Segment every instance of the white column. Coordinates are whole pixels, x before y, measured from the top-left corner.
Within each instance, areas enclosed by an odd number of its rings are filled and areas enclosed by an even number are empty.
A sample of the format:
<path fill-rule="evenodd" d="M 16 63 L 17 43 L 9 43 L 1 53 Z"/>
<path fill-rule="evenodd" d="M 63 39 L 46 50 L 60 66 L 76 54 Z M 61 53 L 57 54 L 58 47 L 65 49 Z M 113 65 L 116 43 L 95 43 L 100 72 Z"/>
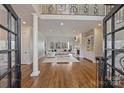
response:
<path fill-rule="evenodd" d="M 33 14 L 33 71 L 31 75 L 32 76 L 38 76 L 40 72 L 38 69 L 38 18 L 37 14 Z"/>

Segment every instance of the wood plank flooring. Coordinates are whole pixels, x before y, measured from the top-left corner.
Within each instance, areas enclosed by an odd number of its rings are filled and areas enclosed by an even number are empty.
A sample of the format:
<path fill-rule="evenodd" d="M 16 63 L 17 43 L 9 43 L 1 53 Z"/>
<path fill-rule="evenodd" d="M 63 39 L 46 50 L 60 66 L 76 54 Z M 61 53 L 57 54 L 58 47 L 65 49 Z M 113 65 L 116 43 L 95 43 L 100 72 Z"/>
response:
<path fill-rule="evenodd" d="M 59 62 L 59 64 L 57 63 L 42 63 L 41 59 L 39 62 L 40 66 L 40 75 L 37 77 L 30 77 L 31 72 L 31 65 L 22 65 L 22 81 L 21 83 L 23 88 L 31 88 L 29 87 L 36 88 L 92 88 L 96 87 L 96 64 L 92 63 L 89 62 L 85 60 L 81 60 L 81 62 L 73 63 L 68 62 L 60 64 L 62 63 Z"/>

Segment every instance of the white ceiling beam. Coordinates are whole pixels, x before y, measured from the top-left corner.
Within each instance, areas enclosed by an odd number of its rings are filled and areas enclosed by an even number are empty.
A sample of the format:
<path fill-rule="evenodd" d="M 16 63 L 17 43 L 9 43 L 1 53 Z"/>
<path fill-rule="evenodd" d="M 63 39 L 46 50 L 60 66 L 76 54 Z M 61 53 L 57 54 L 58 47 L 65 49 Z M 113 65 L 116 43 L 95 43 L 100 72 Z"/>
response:
<path fill-rule="evenodd" d="M 42 15 L 41 13 L 40 18 L 43 19 L 47 19 L 56 20 L 54 19 L 59 20 L 88 20 L 101 21 L 103 20 L 104 16 L 85 16 L 81 15 L 83 16 L 77 15 Z"/>

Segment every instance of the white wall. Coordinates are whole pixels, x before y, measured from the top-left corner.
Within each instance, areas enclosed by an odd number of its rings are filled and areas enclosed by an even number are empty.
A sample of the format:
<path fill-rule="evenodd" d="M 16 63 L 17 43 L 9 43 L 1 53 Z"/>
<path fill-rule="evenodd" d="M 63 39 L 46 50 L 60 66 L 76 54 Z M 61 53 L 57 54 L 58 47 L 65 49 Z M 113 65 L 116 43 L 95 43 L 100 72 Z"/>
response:
<path fill-rule="evenodd" d="M 91 51 L 87 51 L 86 44 L 86 38 L 88 38 L 84 35 L 87 33 L 83 33 L 82 35 L 82 38 L 81 43 L 82 41 L 80 50 L 81 54 L 80 52 L 80 57 L 86 58 L 94 62 L 95 63 L 96 62 L 95 57 L 98 56 L 103 56 L 103 33 L 101 28 L 96 28 L 90 31 L 94 31 L 92 32 L 94 33 L 90 34 L 94 36 L 94 43 L 93 50 Z"/>
<path fill-rule="evenodd" d="M 21 35 L 21 64 L 31 64 L 33 61 L 33 36 L 32 27 L 28 26 L 26 26 L 22 25 L 21 32 L 22 30 Z M 38 31 L 38 58 L 40 58 L 44 56 L 45 54 L 45 38 L 40 31 L 39 33 Z"/>
<path fill-rule="evenodd" d="M 74 50 L 75 54 L 77 54 L 77 49 L 81 50 L 80 51 L 80 55 L 78 56 L 83 58 L 83 53 L 84 53 L 83 49 L 84 51 L 83 44 L 83 34 L 82 33 L 78 33 L 76 36 L 75 45 L 74 43 L 75 48 L 75 52 Z"/>
<path fill-rule="evenodd" d="M 43 32 L 38 32 L 38 58 L 41 58 L 45 56 L 45 38 L 43 34 L 41 33 Z"/>
<path fill-rule="evenodd" d="M 75 46 L 76 45 L 79 50 L 80 48 L 80 55 L 78 55 L 82 58 L 86 58 L 91 60 L 94 61 L 94 57 L 95 55 L 94 51 L 87 51 L 86 46 L 86 38 L 88 38 L 84 35 L 88 32 L 84 33 L 77 34 L 78 41 L 77 39 Z"/>
<path fill-rule="evenodd" d="M 94 31 L 94 37 L 95 35 L 94 40 L 94 46 L 95 56 L 103 56 L 103 45 L 104 41 L 103 36 L 103 32 L 101 28 L 95 28 Z"/>
<path fill-rule="evenodd" d="M 22 23 L 21 32 L 21 64 L 31 64 L 33 61 L 33 34 L 32 27 L 27 25 L 23 25 Z M 45 39 L 44 35 L 40 32 L 40 28 L 39 30 L 38 35 L 38 58 L 40 58 L 44 56 L 45 54 Z"/>
<path fill-rule="evenodd" d="M 32 48 L 32 28 L 30 26 L 26 26 L 22 25 L 21 30 L 21 64 L 31 64 L 32 62 L 32 53 L 33 55 Z"/>
<path fill-rule="evenodd" d="M 80 44 L 80 57 L 84 58 L 85 50 L 85 46 L 84 35 L 85 34 L 81 33 L 81 37 Z"/>
<path fill-rule="evenodd" d="M 58 36 L 47 36 L 46 39 L 46 49 L 49 49 L 50 47 L 50 42 L 69 42 L 71 46 L 72 44 L 73 46 L 73 38 L 71 37 L 66 37 L 60 36 L 62 37 Z"/>
<path fill-rule="evenodd" d="M 95 62 L 95 51 L 94 50 L 92 51 L 88 51 L 86 46 L 87 44 L 87 37 L 84 36 L 83 40 L 84 38 L 84 58 L 86 58 L 94 62 Z M 91 29 L 91 31 L 92 31 L 92 30 Z M 93 34 L 94 36 L 94 33 Z M 93 45 L 93 47 L 94 47 L 94 46 Z"/>

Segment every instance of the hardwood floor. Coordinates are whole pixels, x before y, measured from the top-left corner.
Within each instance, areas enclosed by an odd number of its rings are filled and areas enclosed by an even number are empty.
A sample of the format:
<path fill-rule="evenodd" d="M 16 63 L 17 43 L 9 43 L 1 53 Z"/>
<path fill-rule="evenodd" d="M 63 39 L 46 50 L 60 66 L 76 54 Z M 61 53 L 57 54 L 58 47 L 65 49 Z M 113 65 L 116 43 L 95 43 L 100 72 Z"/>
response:
<path fill-rule="evenodd" d="M 92 88 L 96 87 L 96 64 L 92 63 L 89 62 L 85 60 L 81 60 L 81 62 L 71 63 L 67 62 L 61 63 L 42 63 L 41 59 L 39 63 L 40 65 L 40 75 L 37 77 L 30 77 L 31 72 L 31 65 L 22 65 L 22 87 L 25 88 L 31 88 L 29 87 L 36 88 Z"/>

